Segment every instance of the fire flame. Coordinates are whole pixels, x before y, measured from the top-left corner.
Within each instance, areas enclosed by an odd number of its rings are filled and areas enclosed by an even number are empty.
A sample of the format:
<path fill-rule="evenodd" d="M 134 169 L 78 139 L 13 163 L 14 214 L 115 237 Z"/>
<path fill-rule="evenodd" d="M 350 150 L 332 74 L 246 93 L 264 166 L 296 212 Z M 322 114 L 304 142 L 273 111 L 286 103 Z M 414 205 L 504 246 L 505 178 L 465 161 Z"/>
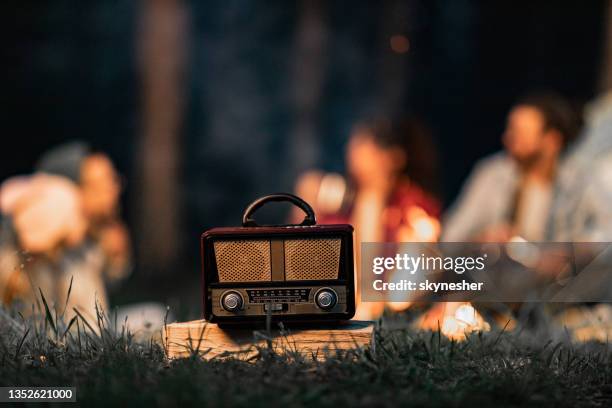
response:
<path fill-rule="evenodd" d="M 490 326 L 470 303 L 463 303 L 449 302 L 447 303 L 441 303 L 433 307 L 429 313 L 425 314 L 418 324 L 418 328 L 422 330 L 440 330 L 447 338 L 459 341 L 465 340 L 466 336 L 473 332 L 485 332 L 490 331 Z"/>

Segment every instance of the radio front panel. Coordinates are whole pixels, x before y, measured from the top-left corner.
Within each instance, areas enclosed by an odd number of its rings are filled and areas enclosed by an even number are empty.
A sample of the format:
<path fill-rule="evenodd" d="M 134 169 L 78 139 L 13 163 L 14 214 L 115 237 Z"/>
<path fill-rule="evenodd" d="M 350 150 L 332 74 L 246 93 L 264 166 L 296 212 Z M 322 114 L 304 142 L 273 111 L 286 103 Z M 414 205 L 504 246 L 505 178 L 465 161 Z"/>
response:
<path fill-rule="evenodd" d="M 348 312 L 346 286 L 330 286 L 316 285 L 314 286 L 280 287 L 231 288 L 233 289 L 221 288 L 213 289 L 211 294 L 213 315 L 221 317 L 244 316 L 255 316 L 264 317 L 269 314 L 280 315 L 318 315 L 341 314 Z M 232 310 L 233 303 L 227 306 L 227 297 L 233 294 L 238 295 L 241 307 Z M 321 301 L 327 299 L 321 295 L 329 293 L 330 298 L 329 303 L 321 304 Z"/>
<path fill-rule="evenodd" d="M 204 318 L 214 323 L 262 320 L 271 315 L 274 320 L 345 320 L 354 315 L 354 280 L 352 227 L 345 225 L 323 225 L 319 226 L 297 227 L 218 228 L 206 232 L 202 238 L 203 286 L 203 302 Z"/>

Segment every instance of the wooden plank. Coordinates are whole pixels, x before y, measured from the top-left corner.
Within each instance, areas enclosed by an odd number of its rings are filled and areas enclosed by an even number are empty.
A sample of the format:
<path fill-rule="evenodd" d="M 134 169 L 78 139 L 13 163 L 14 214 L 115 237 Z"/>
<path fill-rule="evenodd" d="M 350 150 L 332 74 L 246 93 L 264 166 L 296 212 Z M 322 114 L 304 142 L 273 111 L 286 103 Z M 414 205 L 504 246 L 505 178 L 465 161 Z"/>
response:
<path fill-rule="evenodd" d="M 373 329 L 373 323 L 368 321 L 351 321 L 331 327 L 324 327 L 318 328 L 310 327 L 275 329 L 269 333 L 264 330 L 255 330 L 251 328 L 234 328 L 220 327 L 202 320 L 169 324 L 164 328 L 164 343 L 168 357 L 172 359 L 197 355 L 205 359 L 227 356 L 231 356 L 248 359 L 258 353 L 257 347 L 271 347 L 276 352 L 290 351 L 309 356 L 311 355 L 322 356 L 327 352 L 334 352 L 340 350 L 346 350 L 369 345 L 372 337 Z"/>

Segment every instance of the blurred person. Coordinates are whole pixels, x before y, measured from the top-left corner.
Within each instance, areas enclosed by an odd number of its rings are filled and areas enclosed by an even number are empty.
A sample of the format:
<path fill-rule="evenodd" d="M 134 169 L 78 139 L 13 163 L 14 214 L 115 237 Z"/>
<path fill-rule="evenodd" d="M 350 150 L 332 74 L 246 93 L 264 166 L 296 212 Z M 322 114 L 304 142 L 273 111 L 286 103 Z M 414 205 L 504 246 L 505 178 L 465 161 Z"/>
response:
<path fill-rule="evenodd" d="M 547 233 L 550 241 L 599 242 L 612 242 L 612 90 L 598 98 L 588 106 L 585 115 L 585 127 L 580 140 L 568 153 L 568 158 L 561 164 L 553 203 L 551 220 Z"/>
<path fill-rule="evenodd" d="M 131 246 L 128 231 L 121 219 L 119 201 L 122 188 L 120 176 L 109 157 L 105 154 L 94 150 L 82 142 L 71 142 L 53 149 L 42 156 L 36 167 L 37 171 L 49 174 L 55 174 L 67 177 L 73 181 L 79 186 L 82 210 L 88 222 L 88 237 L 99 244 L 107 261 L 105 274 L 112 280 L 121 279 L 128 275 L 131 268 Z"/>
<path fill-rule="evenodd" d="M 3 184 L 0 193 L 0 202 L 2 213 L 1 245 L 0 250 L 0 286 L 3 303 L 10 303 L 16 299 L 25 300 L 32 304 L 38 295 L 38 287 L 53 300 L 57 299 L 56 282 L 53 271 L 55 265 L 44 260 L 59 259 L 63 249 L 71 250 L 80 244 L 86 235 L 87 223 L 80 209 L 80 198 L 77 187 L 69 180 L 63 177 L 41 174 L 30 177 L 22 177 L 10 179 Z M 24 272 L 32 269 L 32 273 Z"/>
<path fill-rule="evenodd" d="M 545 92 L 531 94 L 519 100 L 508 113 L 506 127 L 502 139 L 505 150 L 484 159 L 476 165 L 461 191 L 460 195 L 443 220 L 442 240 L 450 242 L 506 242 L 512 240 L 543 241 L 548 239 L 548 226 L 553 212 L 555 191 L 559 181 L 559 168 L 564 156 L 577 136 L 579 128 L 578 117 L 567 101 L 555 93 Z M 519 305 L 480 304 L 479 309 L 488 313 L 502 325 L 516 322 L 510 315 Z M 431 328 L 455 313 L 456 303 L 446 305 L 440 304 L 430 310 L 422 324 Z"/>
<path fill-rule="evenodd" d="M 354 205 L 346 213 L 354 223 L 361 242 L 437 241 L 438 232 L 438 218 L 440 211 L 440 204 L 431 191 L 427 191 L 422 187 L 426 183 L 431 183 L 434 161 L 431 143 L 421 124 L 412 120 L 395 123 L 382 120 L 376 122 L 359 124 L 353 131 L 347 149 L 347 169 L 350 179 L 355 187 Z"/>
<path fill-rule="evenodd" d="M 104 311 L 108 310 L 106 284 L 125 277 L 130 272 L 130 246 L 127 231 L 119 217 L 118 200 L 121 187 L 118 175 L 109 158 L 101 153 L 91 152 L 85 144 L 73 143 L 58 147 L 45 154 L 37 166 L 37 172 L 32 175 L 13 178 L 3 183 L 0 192 L 0 209 L 2 213 L 2 225 L 0 233 L 0 293 L 3 303 L 8 304 L 19 301 L 27 307 L 37 302 L 39 291 L 43 293 L 50 306 L 54 304 L 61 312 L 70 289 L 70 298 L 65 310 L 71 315 L 73 306 L 90 319 L 96 320 L 96 304 Z"/>
<path fill-rule="evenodd" d="M 441 206 L 436 196 L 437 168 L 437 157 L 428 132 L 422 123 L 414 118 L 401 121 L 377 120 L 357 124 L 352 131 L 346 151 L 347 176 L 315 170 L 305 172 L 298 178 L 295 189 L 297 194 L 311 204 L 318 216 L 320 223 L 353 222 L 355 228 L 366 228 L 362 234 L 371 241 L 388 242 L 409 241 L 411 236 L 420 241 L 437 241 L 438 226 L 437 221 Z M 375 210 L 360 223 L 354 223 L 361 208 L 357 205 L 365 202 Z M 302 213 L 298 210 L 291 218 L 296 222 L 301 221 Z M 430 219 L 434 223 L 428 227 L 417 222 L 423 219 Z"/>
<path fill-rule="evenodd" d="M 505 131 L 502 138 L 505 150 L 486 158 L 478 163 L 462 189 L 458 199 L 444 219 L 442 237 L 443 241 L 476 241 L 505 242 L 516 236 L 529 241 L 539 241 L 547 239 L 547 227 L 550 216 L 559 165 L 562 155 L 575 138 L 579 127 L 578 118 L 566 100 L 553 93 L 536 93 L 519 100 L 509 112 Z"/>
<path fill-rule="evenodd" d="M 586 244 L 575 244 L 564 256 L 573 258 L 573 263 L 582 266 L 580 277 L 583 285 L 572 289 L 588 293 L 594 299 L 607 300 L 612 298 L 612 287 L 607 283 L 609 267 L 612 261 L 612 254 L 610 250 L 600 251 L 601 244 L 612 241 L 612 91 L 608 91 L 589 104 L 585 112 L 585 126 L 580 140 L 568 153 L 567 157 L 560 166 L 558 181 L 555 191 L 550 222 L 548 226 L 548 239 L 552 241 L 579 243 L 601 243 L 592 245 Z M 554 264 L 538 270 L 541 276 L 553 279 L 563 278 L 567 273 L 563 274 Z M 583 317 L 592 313 L 592 308 L 582 308 Z M 605 321 L 594 319 L 598 322 L 594 327 L 609 323 L 609 318 Z M 600 305 L 599 310 L 608 309 L 609 305 Z M 566 309 L 565 305 L 557 305 L 556 309 Z"/>
<path fill-rule="evenodd" d="M 572 280 L 571 294 L 580 293 L 600 301 L 586 304 L 554 304 L 548 308 L 554 313 L 556 322 L 582 341 L 595 340 L 606 342 L 609 336 L 609 329 L 612 318 L 612 308 L 608 302 L 612 297 L 612 287 L 609 283 L 609 273 L 612 260 L 612 251 L 608 248 L 602 252 L 597 250 L 612 239 L 612 90 L 609 90 L 588 105 L 585 114 L 585 127 L 580 140 L 569 152 L 559 171 L 559 181 L 556 186 L 548 232 L 548 238 L 552 241 L 582 243 L 592 242 L 596 244 L 576 244 L 571 252 L 573 264 L 582 265 L 579 278 Z M 541 276 L 551 279 L 563 279 L 567 274 L 552 266 L 538 271 Z"/>
<path fill-rule="evenodd" d="M 352 131 L 346 152 L 347 177 L 315 171 L 305 173 L 297 182 L 296 193 L 313 204 L 321 223 L 350 223 L 355 229 L 356 264 L 359 269 L 360 242 L 432 242 L 438 240 L 440 204 L 433 194 L 437 161 L 431 138 L 424 126 L 414 118 L 400 121 L 379 120 L 357 124 Z M 376 319 L 383 311 L 384 303 L 362 303 L 358 289 L 356 319 Z M 361 273 L 357 273 L 358 287 Z"/>

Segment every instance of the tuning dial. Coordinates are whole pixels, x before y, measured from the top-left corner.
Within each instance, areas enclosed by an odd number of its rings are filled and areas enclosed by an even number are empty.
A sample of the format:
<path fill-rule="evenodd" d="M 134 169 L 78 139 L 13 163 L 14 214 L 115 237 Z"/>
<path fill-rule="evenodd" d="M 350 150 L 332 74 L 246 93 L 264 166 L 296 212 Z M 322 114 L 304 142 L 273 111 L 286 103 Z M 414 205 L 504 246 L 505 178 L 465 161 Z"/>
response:
<path fill-rule="evenodd" d="M 242 309 L 243 305 L 243 298 L 241 294 L 235 291 L 228 291 L 223 294 L 221 300 L 221 304 L 224 309 L 229 312 L 236 312 Z"/>
<path fill-rule="evenodd" d="M 338 299 L 337 293 L 333 289 L 329 288 L 323 288 L 318 291 L 315 295 L 315 301 L 318 307 L 324 310 L 329 310 L 333 308 L 336 304 Z"/>

